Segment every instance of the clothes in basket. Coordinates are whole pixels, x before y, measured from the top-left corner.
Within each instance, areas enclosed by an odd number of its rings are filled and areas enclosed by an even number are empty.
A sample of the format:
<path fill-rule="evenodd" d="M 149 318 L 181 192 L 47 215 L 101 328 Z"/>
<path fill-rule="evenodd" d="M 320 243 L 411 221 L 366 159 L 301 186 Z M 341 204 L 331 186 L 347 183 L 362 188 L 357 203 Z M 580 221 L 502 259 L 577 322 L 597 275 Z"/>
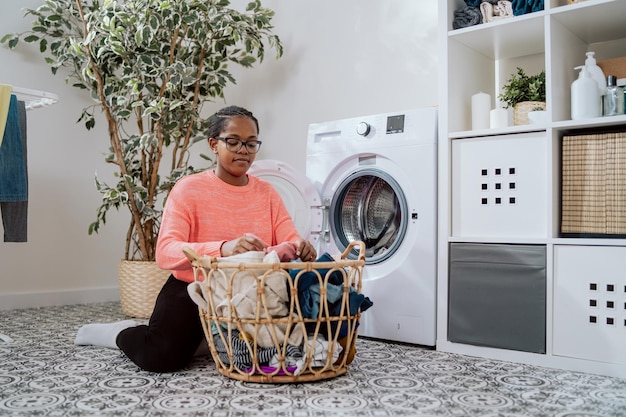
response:
<path fill-rule="evenodd" d="M 318 317 L 321 302 L 320 295 L 320 283 L 317 276 L 314 272 L 307 272 L 301 273 L 301 270 L 294 269 L 289 272 L 290 276 L 294 283 L 298 291 L 298 295 L 303 317 L 314 319 Z M 331 315 L 339 315 L 340 313 L 344 282 L 342 273 L 339 269 L 330 273 L 326 287 L 327 299 Z M 349 309 L 351 314 L 357 314 L 359 307 L 363 313 L 374 304 L 369 298 L 362 294 L 357 293 L 353 288 L 349 288 Z M 324 253 L 314 262 L 331 262 L 335 260 L 330 254 Z M 341 337 L 346 336 L 347 330 L 345 327 L 346 323 L 342 323 L 339 335 Z M 329 269 L 319 269 L 317 270 L 321 277 L 325 277 L 330 271 Z M 335 332 L 337 323 L 333 321 L 331 331 Z M 307 329 L 310 333 L 313 324 L 309 324 Z"/>

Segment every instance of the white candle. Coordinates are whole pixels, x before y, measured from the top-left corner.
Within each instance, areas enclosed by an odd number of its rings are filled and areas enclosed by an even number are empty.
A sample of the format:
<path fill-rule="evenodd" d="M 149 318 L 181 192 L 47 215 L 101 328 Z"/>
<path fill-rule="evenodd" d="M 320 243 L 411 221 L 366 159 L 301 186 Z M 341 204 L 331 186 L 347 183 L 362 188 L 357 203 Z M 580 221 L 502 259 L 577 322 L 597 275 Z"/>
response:
<path fill-rule="evenodd" d="M 489 124 L 491 105 L 491 95 L 481 92 L 473 95 L 471 99 L 472 121 L 472 129 L 485 129 L 489 128 Z"/>
<path fill-rule="evenodd" d="M 497 108 L 490 111 L 490 128 L 504 128 L 508 126 L 508 113 L 506 109 L 501 108 Z"/>

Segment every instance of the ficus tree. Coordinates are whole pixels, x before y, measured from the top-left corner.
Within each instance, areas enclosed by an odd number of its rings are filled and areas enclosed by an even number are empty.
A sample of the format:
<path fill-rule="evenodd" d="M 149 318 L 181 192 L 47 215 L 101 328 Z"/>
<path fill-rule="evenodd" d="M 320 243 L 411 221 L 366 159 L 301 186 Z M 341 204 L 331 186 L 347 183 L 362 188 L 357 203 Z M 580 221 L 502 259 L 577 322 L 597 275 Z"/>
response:
<path fill-rule="evenodd" d="M 108 128 L 109 153 L 104 158 L 115 167 L 116 184 L 110 185 L 96 177 L 95 183 L 103 201 L 96 211 L 96 220 L 87 228 L 90 235 L 105 224 L 107 212 L 112 208 L 128 207 L 131 217 L 126 239 L 125 260 L 153 261 L 164 199 L 173 185 L 181 176 L 198 170 L 189 164 L 190 146 L 205 138 L 207 119 L 200 116 L 203 105 L 218 98 L 223 99 L 225 86 L 237 83 L 229 69 L 231 62 L 248 68 L 263 60 L 266 47 L 273 49 L 278 59 L 284 52 L 279 37 L 272 33 L 274 12 L 263 7 L 259 0 L 251 1 L 243 12 L 231 8 L 229 0 L 45 0 L 37 9 L 25 9 L 26 15 L 35 17 L 29 31 L 4 35 L 0 41 L 13 49 L 21 42 L 35 43 L 54 74 L 64 74 L 72 85 L 89 92 L 94 102 L 83 109 L 77 120 L 90 130 L 102 114 Z M 160 165 L 165 161 L 172 165 L 166 168 Z M 166 151 L 171 157 L 163 159 Z M 204 155 L 210 165 L 212 159 Z"/>

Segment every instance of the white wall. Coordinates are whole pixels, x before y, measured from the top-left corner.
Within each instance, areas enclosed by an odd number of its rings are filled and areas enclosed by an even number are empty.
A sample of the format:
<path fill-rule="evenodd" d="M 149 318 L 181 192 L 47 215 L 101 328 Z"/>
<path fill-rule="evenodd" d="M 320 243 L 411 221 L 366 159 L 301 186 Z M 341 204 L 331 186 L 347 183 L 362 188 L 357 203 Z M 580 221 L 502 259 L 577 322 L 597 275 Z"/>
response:
<path fill-rule="evenodd" d="M 206 112 L 212 112 L 230 103 L 247 107 L 259 117 L 263 147 L 258 158 L 285 159 L 304 172 L 307 128 L 310 123 L 400 110 L 437 104 L 437 3 L 432 1 L 312 0 L 292 1 L 264 0 L 263 5 L 275 11 L 274 32 L 283 40 L 285 55 L 276 61 L 271 50 L 262 64 L 250 69 L 233 68 L 238 84 L 227 89 L 225 102 L 217 102 Z M 128 213 L 110 212 L 107 224 L 98 235 L 88 236 L 86 227 L 94 220 L 99 198 L 93 184 L 95 170 L 104 178 L 111 178 L 111 168 L 104 163 L 102 156 L 108 148 L 106 128 L 101 121 L 91 133 L 76 122 L 82 108 L 90 102 L 83 92 L 67 85 L 63 76 L 53 76 L 33 45 L 20 44 L 16 51 L 0 46 L 0 83 L 53 92 L 61 97 L 60 103 L 48 108 L 32 110 L 28 113 L 29 215 L 29 238 L 27 243 L 0 243 L 0 309 L 111 300 L 117 297 L 117 265 L 123 253 Z M 30 17 L 23 18 L 21 7 L 37 7 L 42 0 L 4 1 L 0 18 L 0 35 L 29 29 Z M 234 0 L 232 6 L 242 9 L 248 1 Z M 201 143 L 196 151 L 208 153 L 207 145 Z"/>

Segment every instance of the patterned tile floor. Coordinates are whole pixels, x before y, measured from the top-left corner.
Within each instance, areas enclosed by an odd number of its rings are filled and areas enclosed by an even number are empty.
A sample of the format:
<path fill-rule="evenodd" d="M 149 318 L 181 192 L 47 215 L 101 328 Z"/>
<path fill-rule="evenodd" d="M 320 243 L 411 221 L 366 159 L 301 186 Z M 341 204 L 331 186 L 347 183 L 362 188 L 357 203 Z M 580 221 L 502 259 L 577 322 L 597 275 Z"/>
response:
<path fill-rule="evenodd" d="M 209 356 L 198 357 L 187 369 L 171 374 L 156 374 L 140 370 L 117 350 L 73 345 L 76 330 L 84 323 L 116 321 L 124 318 L 118 303 L 97 304 L 4 311 L 0 311 L 0 416 L 257 416 L 261 415 L 302 417 L 315 416 L 483 416 L 491 417 L 552 416 L 564 417 L 626 416 L 626 380 L 443 353 L 412 346 L 359 338 L 357 356 L 346 375 L 321 382 L 275 385 L 246 383 L 228 379 L 218 374 Z M 1 340 L 7 335 L 13 340 Z"/>

